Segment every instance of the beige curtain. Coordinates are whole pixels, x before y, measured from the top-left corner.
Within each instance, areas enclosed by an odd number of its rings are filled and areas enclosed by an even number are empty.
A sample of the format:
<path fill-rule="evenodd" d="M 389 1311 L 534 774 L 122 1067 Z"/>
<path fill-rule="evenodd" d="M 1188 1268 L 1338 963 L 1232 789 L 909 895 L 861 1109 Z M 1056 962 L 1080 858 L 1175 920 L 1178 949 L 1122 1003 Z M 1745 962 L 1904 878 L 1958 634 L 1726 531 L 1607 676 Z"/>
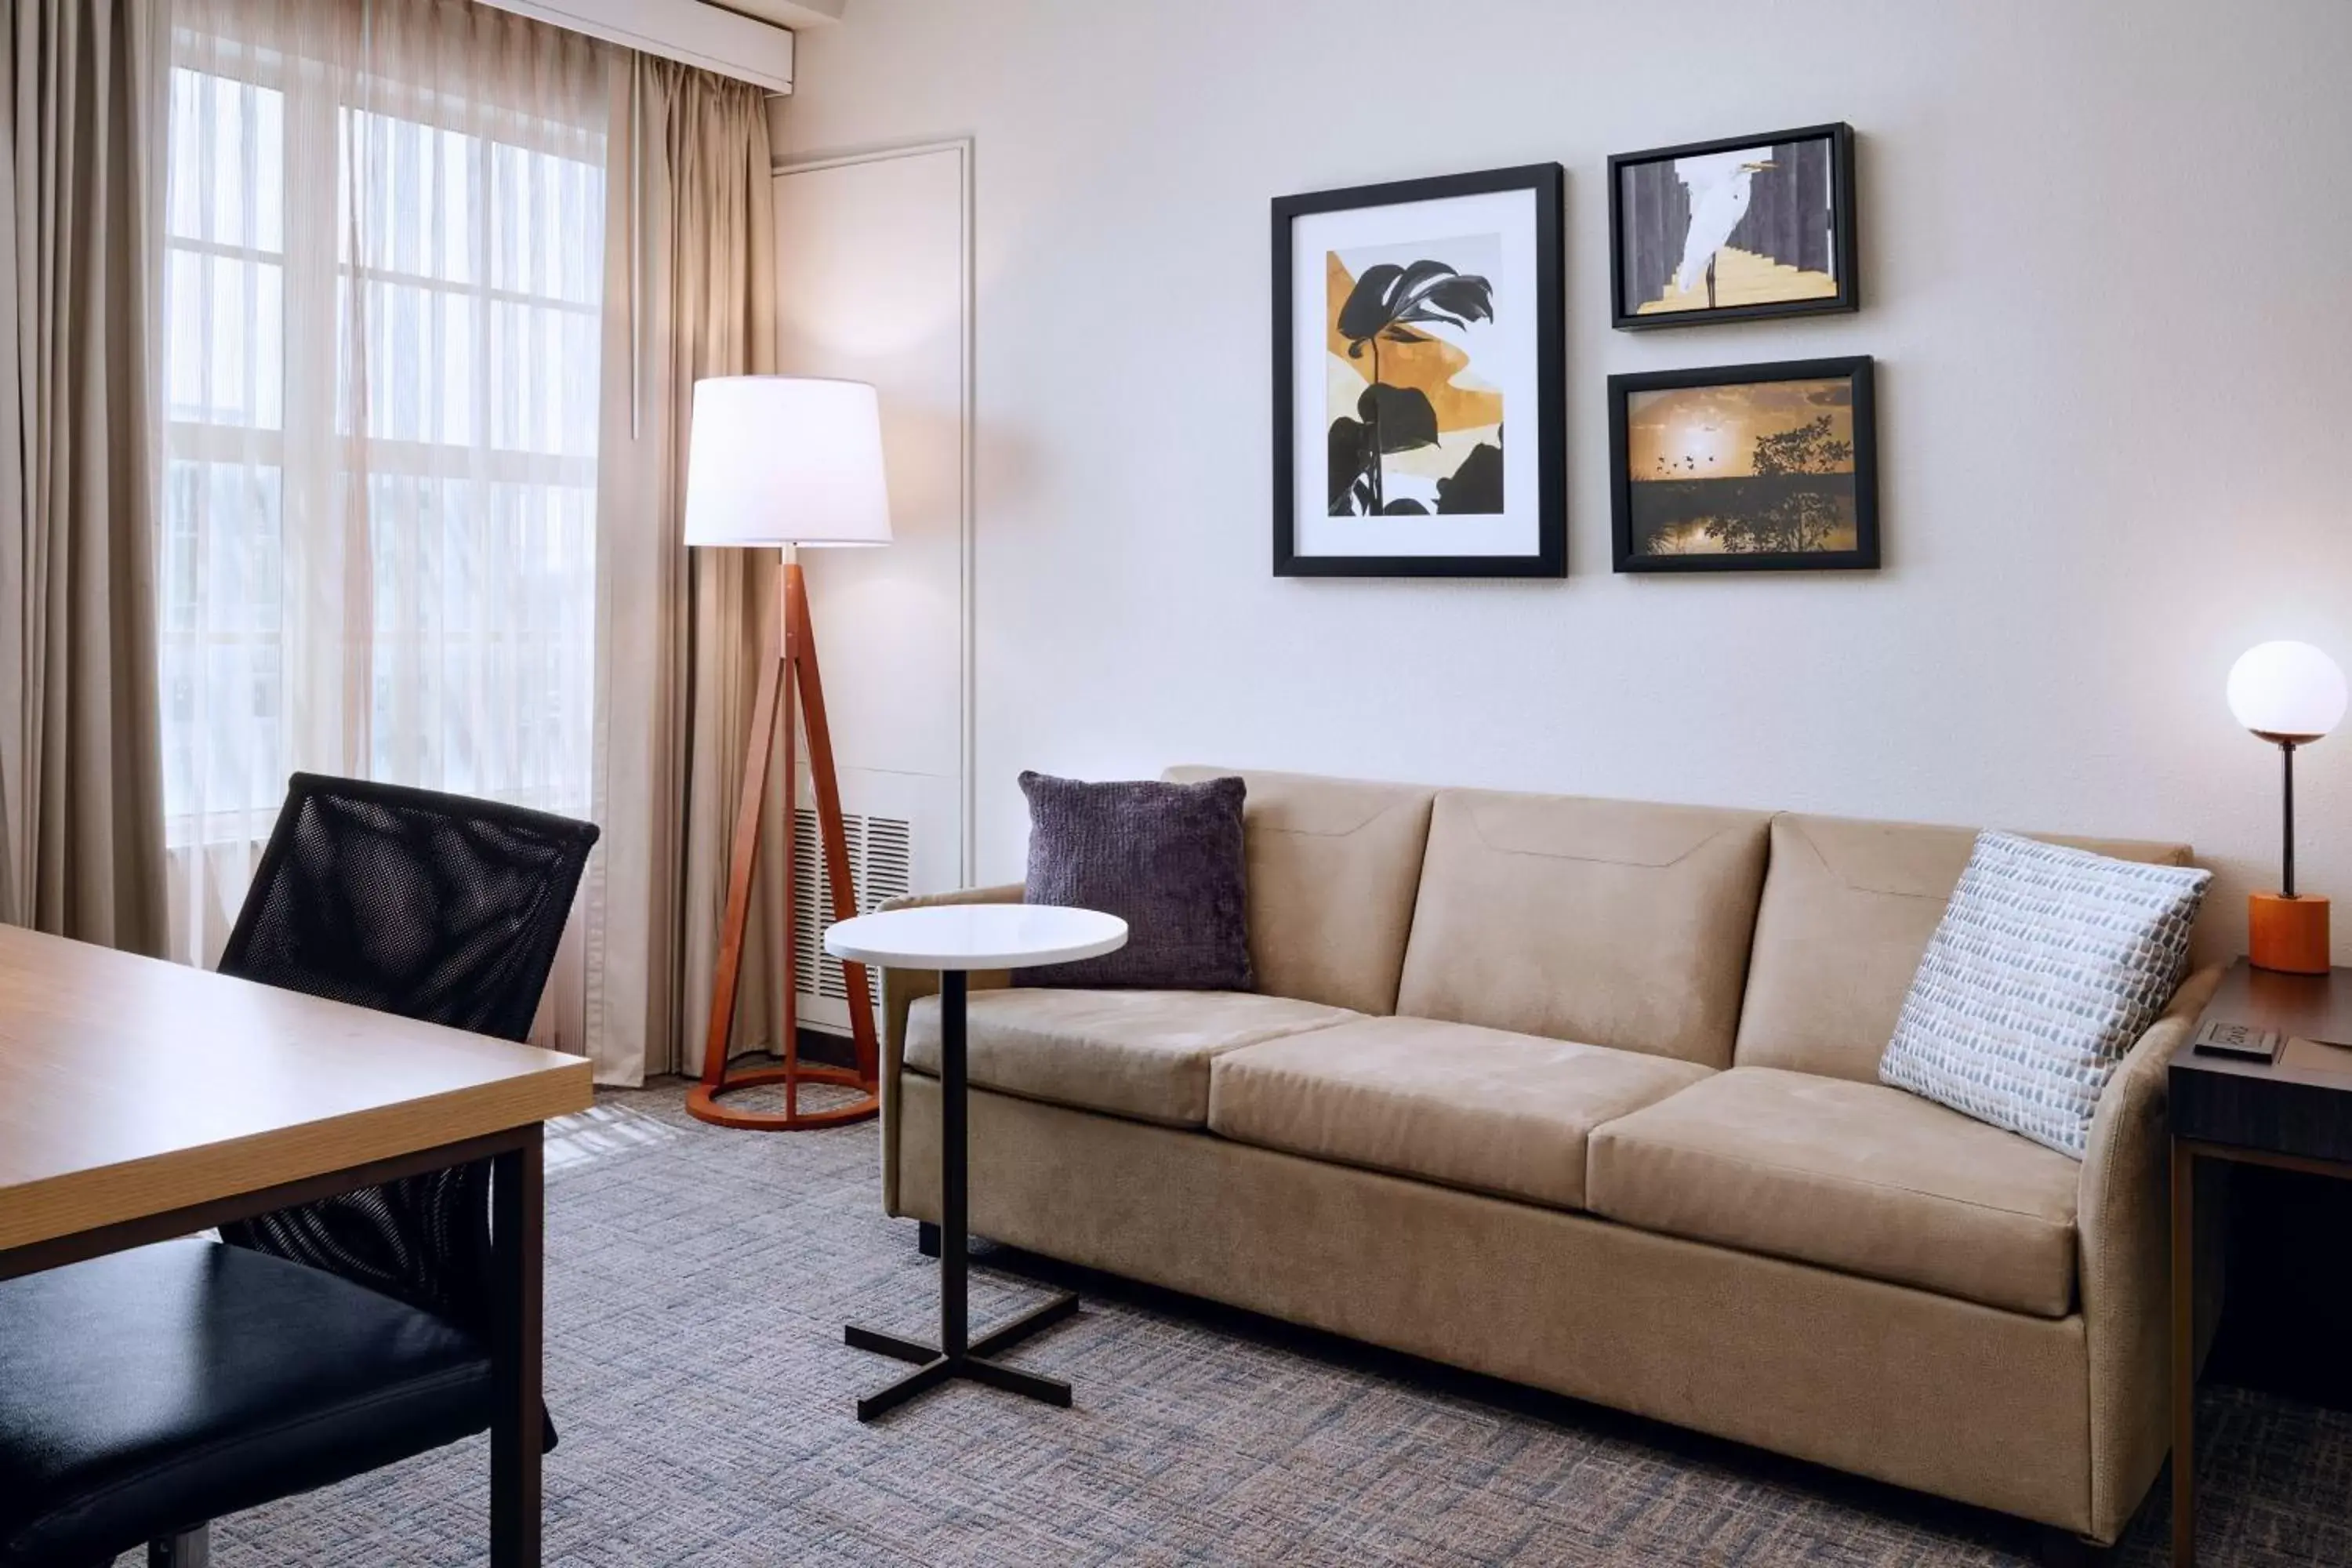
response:
<path fill-rule="evenodd" d="M 604 391 L 598 522 L 597 714 L 594 815 L 606 832 L 587 884 L 588 1046 L 600 1081 L 634 1084 L 651 1073 L 698 1070 L 757 659 L 772 650 L 774 561 L 751 552 L 684 549 L 682 525 L 691 389 L 699 377 L 773 371 L 776 331 L 771 150 L 761 93 L 740 82 L 639 57 L 614 85 L 614 126 L 630 129 L 611 160 Z M 764 858 L 737 1015 L 736 1049 L 772 1047 L 780 1010 L 774 955 L 785 884 L 772 854 Z"/>
<path fill-rule="evenodd" d="M 143 952 L 162 953 L 166 941 L 152 552 L 156 493 L 153 251 L 160 224 L 169 45 L 167 0 L 11 0 L 1 26 L 0 206 L 12 228 L 0 252 L 0 920 Z"/>

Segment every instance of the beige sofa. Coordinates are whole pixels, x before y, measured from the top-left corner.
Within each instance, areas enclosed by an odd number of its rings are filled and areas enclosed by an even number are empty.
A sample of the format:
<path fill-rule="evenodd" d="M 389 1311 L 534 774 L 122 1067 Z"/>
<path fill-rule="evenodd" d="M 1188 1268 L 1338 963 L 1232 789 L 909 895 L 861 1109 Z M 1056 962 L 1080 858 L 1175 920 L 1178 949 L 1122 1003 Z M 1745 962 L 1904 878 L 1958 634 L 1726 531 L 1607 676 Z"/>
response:
<path fill-rule="evenodd" d="M 2100 1543 L 2114 1541 L 2148 1489 L 2167 1452 L 2168 1234 L 2165 1067 L 2219 973 L 2192 978 L 2107 1089 L 2082 1163 L 1876 1081 L 1876 1065 L 1922 952 L 1970 851 L 1971 830 L 1245 773 L 1253 994 L 1018 989 L 976 975 L 970 1007 L 971 1229 L 1051 1256 L 2031 1519 Z M 887 984 L 884 1201 L 891 1215 L 938 1219 L 938 1013 L 933 975 L 893 972 Z M 2185 861 L 2186 846 L 2068 840 L 2133 859 Z M 1017 901 L 1015 886 L 947 897 Z"/>

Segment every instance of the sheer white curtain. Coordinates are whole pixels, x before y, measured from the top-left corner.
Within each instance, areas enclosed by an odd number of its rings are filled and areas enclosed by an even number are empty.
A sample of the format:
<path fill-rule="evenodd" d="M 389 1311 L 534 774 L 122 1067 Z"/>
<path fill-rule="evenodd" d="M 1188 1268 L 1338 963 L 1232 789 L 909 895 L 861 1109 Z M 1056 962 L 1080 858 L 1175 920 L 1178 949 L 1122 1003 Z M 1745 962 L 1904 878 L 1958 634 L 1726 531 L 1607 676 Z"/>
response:
<path fill-rule="evenodd" d="M 294 768 L 451 789 L 581 816 L 589 808 L 595 644 L 596 494 L 610 48 L 466 0 L 175 0 L 165 289 L 167 468 L 159 578 L 166 805 L 174 953 L 204 964 L 215 961 Z M 577 991 L 577 948 L 570 949 L 557 989 Z"/>

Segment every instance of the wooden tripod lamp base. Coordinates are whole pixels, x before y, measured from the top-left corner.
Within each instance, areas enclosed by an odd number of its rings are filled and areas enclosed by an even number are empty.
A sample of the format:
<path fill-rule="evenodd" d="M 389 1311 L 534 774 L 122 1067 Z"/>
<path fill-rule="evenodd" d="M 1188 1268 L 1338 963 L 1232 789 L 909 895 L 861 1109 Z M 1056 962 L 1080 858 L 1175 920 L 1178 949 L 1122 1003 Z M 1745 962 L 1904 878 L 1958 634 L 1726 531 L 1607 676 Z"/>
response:
<path fill-rule="evenodd" d="M 767 773 L 780 720 L 783 730 L 782 865 L 796 865 L 795 695 L 806 727 L 820 841 L 830 881 L 834 922 L 857 914 L 845 834 L 802 569 L 788 558 L 782 573 L 782 647 L 763 668 L 755 700 L 730 868 L 729 886 L 701 1080 L 688 1096 L 688 1113 L 709 1123 L 740 1130 L 787 1131 L 840 1125 L 875 1116 L 879 1110 L 876 1041 L 866 970 L 859 963 L 843 964 L 857 1064 L 855 1068 L 801 1063 L 798 1053 L 796 945 L 788 933 L 782 943 L 782 1064 L 730 1074 L 728 1060 L 761 828 Z M 742 1110 L 722 1103 L 723 1097 L 749 1089 L 782 1085 L 785 1106 L 779 1111 Z M 813 1110 L 801 1109 L 799 1089 L 807 1083 L 853 1090 L 849 1099 Z"/>
<path fill-rule="evenodd" d="M 866 969 L 857 963 L 843 963 L 856 1066 L 803 1065 L 798 1048 L 796 951 L 789 914 L 782 942 L 781 1065 L 730 1074 L 729 1058 L 771 762 L 782 723 L 782 796 L 781 858 L 788 881 L 796 864 L 796 702 L 805 729 L 818 831 L 835 923 L 858 913 L 805 585 L 794 544 L 884 544 L 891 539 L 877 393 L 866 384 L 822 378 L 749 375 L 706 378 L 695 384 L 684 530 L 687 545 L 782 548 L 780 649 L 761 668 L 729 868 L 727 897 L 700 1080 L 687 1097 L 688 1112 L 705 1122 L 733 1129 L 784 1131 L 836 1126 L 878 1113 L 877 1034 Z M 753 1110 L 725 1103 L 740 1090 L 781 1085 L 782 1110 Z M 802 1109 L 801 1089 L 811 1084 L 848 1092 L 816 1109 Z"/>

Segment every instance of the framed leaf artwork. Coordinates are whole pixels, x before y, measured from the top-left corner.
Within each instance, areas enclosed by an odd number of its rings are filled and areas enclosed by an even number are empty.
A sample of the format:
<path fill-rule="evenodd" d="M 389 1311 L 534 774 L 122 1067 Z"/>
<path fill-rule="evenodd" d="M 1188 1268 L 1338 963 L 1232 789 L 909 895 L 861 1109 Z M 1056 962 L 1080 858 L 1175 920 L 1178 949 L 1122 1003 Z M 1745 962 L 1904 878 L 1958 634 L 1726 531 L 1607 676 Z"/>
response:
<path fill-rule="evenodd" d="M 1548 164 L 1280 197 L 1273 201 L 1274 570 L 1278 576 L 1561 576 L 1567 570 L 1561 261 L 1563 168 Z"/>

